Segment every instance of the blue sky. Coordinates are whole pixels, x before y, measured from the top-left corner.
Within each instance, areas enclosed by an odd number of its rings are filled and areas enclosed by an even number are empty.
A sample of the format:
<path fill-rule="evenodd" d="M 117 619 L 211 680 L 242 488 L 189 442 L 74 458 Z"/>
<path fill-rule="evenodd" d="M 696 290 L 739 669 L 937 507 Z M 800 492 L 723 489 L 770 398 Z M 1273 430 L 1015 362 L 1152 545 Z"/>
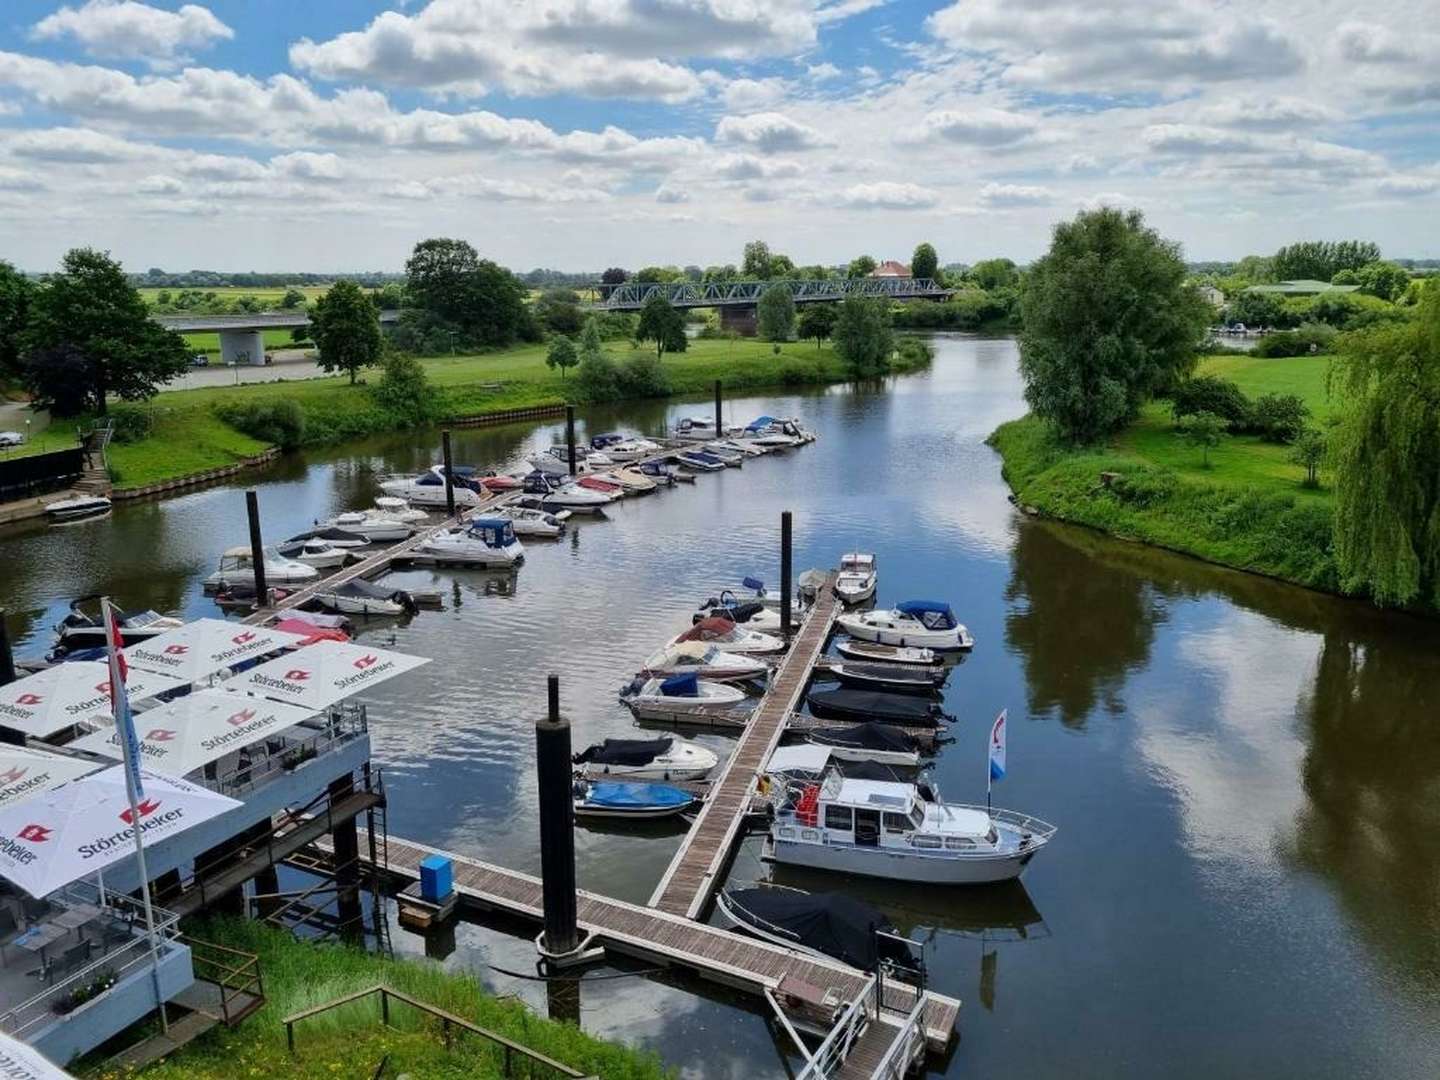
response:
<path fill-rule="evenodd" d="M 1035 257 L 1054 222 L 1096 204 L 1135 206 L 1194 259 L 1235 257 L 1305 237 L 1365 236 L 1394 256 L 1440 256 L 1440 36 L 1430 3 L 1382 0 L 1360 11 L 1332 0 L 1185 0 L 1160 6 L 1145 0 L 651 0 L 359 0 L 71 1 L 11 0 L 0 12 L 0 255 L 32 270 L 50 269 L 68 246 L 94 243 L 139 266 L 341 270 L 397 267 L 420 237 L 462 235 L 486 254 L 517 268 L 731 262 L 757 236 L 801 262 L 839 263 L 862 253 L 904 259 L 919 240 L 935 242 L 944 261 Z"/>

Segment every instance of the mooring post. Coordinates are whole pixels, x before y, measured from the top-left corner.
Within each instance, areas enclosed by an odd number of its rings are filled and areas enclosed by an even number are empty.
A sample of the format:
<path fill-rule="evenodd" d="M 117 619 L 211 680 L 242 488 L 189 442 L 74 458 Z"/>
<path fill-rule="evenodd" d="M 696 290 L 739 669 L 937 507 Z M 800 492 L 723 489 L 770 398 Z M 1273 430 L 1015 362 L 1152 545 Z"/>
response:
<path fill-rule="evenodd" d="M 7 685 L 16 679 L 13 655 L 6 622 L 6 610 L 0 606 L 0 686 Z"/>
<path fill-rule="evenodd" d="M 571 733 L 569 724 L 559 714 L 559 676 L 548 675 L 548 716 L 536 724 L 537 777 L 538 781 L 545 947 L 550 953 L 561 954 L 573 952 L 577 946 L 577 908 L 573 826 Z"/>
<path fill-rule="evenodd" d="M 715 421 L 716 439 L 722 438 L 724 434 L 724 429 L 722 419 L 722 381 L 717 379 L 714 386 L 715 402 Z"/>
<path fill-rule="evenodd" d="M 781 613 L 782 631 L 787 638 L 791 632 L 792 602 L 792 512 L 786 509 L 781 516 Z"/>
<path fill-rule="evenodd" d="M 566 438 L 568 454 L 567 459 L 569 474 L 572 478 L 577 475 L 577 463 L 575 425 L 575 406 L 566 404 Z"/>
<path fill-rule="evenodd" d="M 449 429 L 444 429 L 442 433 L 442 454 L 445 482 L 447 516 L 453 518 L 455 514 L 455 503 L 452 468 L 451 433 Z"/>
<path fill-rule="evenodd" d="M 268 606 L 268 591 L 265 573 L 263 546 L 258 505 L 258 496 L 256 490 L 248 490 L 246 494 L 246 500 L 257 609 Z"/>

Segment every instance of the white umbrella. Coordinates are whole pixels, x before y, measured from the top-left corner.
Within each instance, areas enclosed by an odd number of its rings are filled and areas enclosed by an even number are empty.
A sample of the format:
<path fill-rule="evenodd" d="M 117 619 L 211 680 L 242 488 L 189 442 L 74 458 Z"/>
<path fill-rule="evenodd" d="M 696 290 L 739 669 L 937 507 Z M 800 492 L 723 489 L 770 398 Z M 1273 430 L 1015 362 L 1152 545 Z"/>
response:
<path fill-rule="evenodd" d="M 296 648 L 305 640 L 303 636 L 270 628 L 244 625 L 213 618 L 202 618 L 124 649 L 123 654 L 131 668 L 167 674 L 193 683 L 241 662 L 284 648 Z"/>
<path fill-rule="evenodd" d="M 0 1034 L 0 1076 L 10 1080 L 72 1080 L 72 1075 L 48 1060 L 36 1049 L 8 1035 Z"/>
<path fill-rule="evenodd" d="M 388 679 L 427 663 L 429 659 L 348 643 L 322 641 L 297 652 L 280 657 L 252 669 L 227 682 L 227 687 L 248 691 L 318 712 L 343 699 Z"/>
<path fill-rule="evenodd" d="M 32 798 L 67 782 L 96 771 L 105 766 L 94 761 L 38 751 L 12 745 L 0 745 L 0 807 L 11 806 Z M 0 1068 L 0 1077 L 6 1075 Z"/>
<path fill-rule="evenodd" d="M 39 899 L 73 882 L 135 855 L 135 825 L 146 843 L 153 845 L 242 804 L 185 781 L 143 772 L 145 795 L 132 812 L 123 764 L 62 785 L 19 805 L 0 807 L 0 875 Z"/>
<path fill-rule="evenodd" d="M 180 777 L 238 748 L 260 741 L 266 736 L 290 728 L 312 716 L 314 711 L 220 689 L 195 692 L 136 716 L 136 732 L 145 769 Z M 118 759 L 124 757 L 119 734 L 112 726 L 68 744 L 72 747 Z"/>
<path fill-rule="evenodd" d="M 38 738 L 44 738 L 78 722 L 103 726 L 113 723 L 109 673 L 107 664 L 97 661 L 73 661 L 58 664 L 0 688 L 0 724 Z M 187 685 L 186 680 L 152 672 L 135 670 L 130 673 L 126 682 L 129 698 L 133 702 Z"/>

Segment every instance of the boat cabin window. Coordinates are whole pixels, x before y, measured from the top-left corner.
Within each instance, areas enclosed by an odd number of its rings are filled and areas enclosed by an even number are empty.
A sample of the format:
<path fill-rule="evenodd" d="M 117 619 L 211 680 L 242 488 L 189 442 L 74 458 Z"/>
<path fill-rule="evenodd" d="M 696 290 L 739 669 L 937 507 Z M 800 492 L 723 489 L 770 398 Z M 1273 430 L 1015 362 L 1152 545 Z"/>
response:
<path fill-rule="evenodd" d="M 940 837 L 931 835 L 915 835 L 912 840 L 913 845 L 917 848 L 930 849 L 939 849 L 942 845 L 942 841 Z"/>
<path fill-rule="evenodd" d="M 976 846 L 974 840 L 967 837 L 951 836 L 946 838 L 945 845 L 948 849 L 957 850 L 973 849 Z"/>
<path fill-rule="evenodd" d="M 913 827 L 913 823 L 906 815 L 886 812 L 883 819 L 884 828 L 886 832 L 901 833 L 908 831 Z"/>
<path fill-rule="evenodd" d="M 825 823 L 826 829 L 843 830 L 848 831 L 853 829 L 853 814 L 851 808 L 846 806 L 826 805 Z"/>

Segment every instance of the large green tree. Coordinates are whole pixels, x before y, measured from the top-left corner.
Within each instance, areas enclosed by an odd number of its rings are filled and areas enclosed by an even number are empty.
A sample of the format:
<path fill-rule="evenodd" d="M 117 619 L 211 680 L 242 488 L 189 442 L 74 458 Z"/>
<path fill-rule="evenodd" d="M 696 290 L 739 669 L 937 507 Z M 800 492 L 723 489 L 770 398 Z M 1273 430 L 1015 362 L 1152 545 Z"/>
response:
<path fill-rule="evenodd" d="M 482 345 L 502 345 L 511 343 L 525 332 L 530 321 L 525 303 L 526 290 L 515 276 L 492 261 L 480 258 L 474 248 L 466 241 L 447 238 L 432 238 L 417 243 L 406 265 L 408 295 L 415 305 L 458 327 L 469 341 Z"/>
<path fill-rule="evenodd" d="M 1331 373 L 1331 390 L 1341 395 L 1340 421 L 1331 438 L 1335 499 L 1335 550 L 1343 587 L 1349 591 L 1368 591 L 1378 603 L 1440 605 L 1440 285 L 1430 284 L 1423 292 L 1415 319 L 1345 337 Z"/>
<path fill-rule="evenodd" d="M 19 360 L 20 350 L 20 335 L 25 325 L 34 285 L 9 262 L 0 261 L 0 384 L 18 378 L 21 372 Z"/>
<path fill-rule="evenodd" d="M 65 254 L 60 273 L 49 275 L 30 300 L 28 318 L 20 339 L 26 380 L 38 404 L 50 406 L 60 413 L 88 408 L 103 414 L 110 394 L 125 400 L 143 400 L 154 395 L 162 384 L 186 371 L 191 353 L 182 337 L 153 323 L 147 305 L 128 280 L 120 264 L 104 252 L 79 247 Z M 83 364 L 85 394 L 77 400 L 72 392 L 57 393 L 56 376 L 73 385 L 77 363 Z M 67 358 L 63 366 L 52 363 L 61 354 Z"/>
<path fill-rule="evenodd" d="M 655 344 L 657 360 L 666 352 L 686 352 L 688 341 L 684 331 L 684 316 L 661 295 L 657 293 L 648 298 L 642 308 L 636 330 L 636 341 L 652 340 Z"/>
<path fill-rule="evenodd" d="M 760 338 L 774 342 L 788 341 L 794 332 L 796 309 L 791 289 L 783 283 L 778 282 L 766 289 L 757 303 L 757 327 Z"/>
<path fill-rule="evenodd" d="M 1208 305 L 1186 281 L 1188 274 L 1178 246 L 1145 226 L 1141 212 L 1103 207 L 1056 225 L 1050 250 L 1027 272 L 1022 291 L 1023 330 L 1019 344 L 1026 399 L 1035 414 L 1050 422 L 1064 440 L 1090 443 L 1117 431 L 1135 417 L 1144 401 L 1192 371 L 1197 347 L 1205 340 L 1211 313 Z"/>
<path fill-rule="evenodd" d="M 379 310 L 372 297 L 368 295 L 353 281 L 342 280 L 335 283 L 316 303 L 311 312 L 311 337 L 318 349 L 318 363 L 326 372 L 345 371 L 354 385 L 359 369 L 379 363 L 383 352 L 383 340 L 378 318 Z"/>
<path fill-rule="evenodd" d="M 1314 280 L 1330 282 L 1336 273 L 1346 269 L 1355 270 L 1380 259 L 1380 249 L 1374 242 L 1348 240 L 1344 241 L 1305 241 L 1281 247 L 1271 259 L 1271 270 L 1276 280 Z"/>
<path fill-rule="evenodd" d="M 552 370 L 559 369 L 564 379 L 569 368 L 578 364 L 580 357 L 574 340 L 566 336 L 557 334 L 551 339 L 547 350 L 546 363 Z"/>
<path fill-rule="evenodd" d="M 842 301 L 832 334 L 836 350 L 853 378 L 870 378 L 885 374 L 889 366 L 889 358 L 894 348 L 889 303 L 881 298 L 851 296 Z"/>
<path fill-rule="evenodd" d="M 814 339 L 818 349 L 822 341 L 830 337 L 834 329 L 838 316 L 838 311 L 832 303 L 808 303 L 801 309 L 798 320 L 797 335 L 803 339 Z"/>
<path fill-rule="evenodd" d="M 915 249 L 912 255 L 911 266 L 912 277 L 916 279 L 932 279 L 936 278 L 939 266 L 938 257 L 934 246 L 927 242 L 922 242 Z"/>
<path fill-rule="evenodd" d="M 871 255 L 862 255 L 852 260 L 848 265 L 846 277 L 852 279 L 868 277 L 876 268 L 876 261 Z"/>
<path fill-rule="evenodd" d="M 756 240 L 744 244 L 741 274 L 745 280 L 768 280 L 772 275 L 772 255 L 767 243 L 761 240 Z"/>
<path fill-rule="evenodd" d="M 980 288 L 988 291 L 1015 286 L 1019 280 L 1019 273 L 1015 263 L 1007 258 L 995 258 L 977 262 L 966 272 L 965 277 Z"/>

